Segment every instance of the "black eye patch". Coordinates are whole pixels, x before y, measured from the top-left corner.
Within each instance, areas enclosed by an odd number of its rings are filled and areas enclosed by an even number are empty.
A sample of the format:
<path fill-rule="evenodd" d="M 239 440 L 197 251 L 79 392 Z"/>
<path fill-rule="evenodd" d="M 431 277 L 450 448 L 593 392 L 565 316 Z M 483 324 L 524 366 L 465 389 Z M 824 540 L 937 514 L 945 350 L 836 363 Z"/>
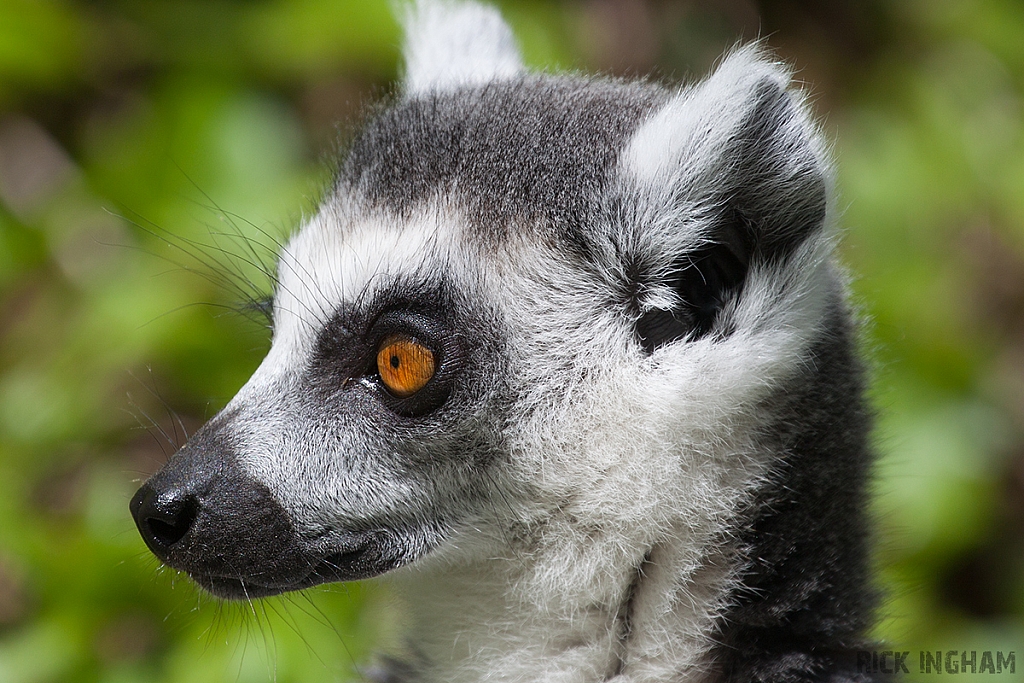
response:
<path fill-rule="evenodd" d="M 344 402 L 354 400 L 347 394 L 365 394 L 369 387 L 375 405 L 383 407 L 402 417 L 421 417 L 435 411 L 445 403 L 466 367 L 463 339 L 466 322 L 453 319 L 455 308 L 447 291 L 440 287 L 428 288 L 413 282 L 402 282 L 378 294 L 362 306 L 341 306 L 320 331 L 306 374 L 312 384 L 330 400 Z M 407 393 L 388 385 L 387 378 L 381 376 L 381 361 L 387 369 L 403 365 L 399 356 L 381 358 L 380 353 L 391 341 L 406 340 L 429 356 L 431 365 L 421 384 Z"/>

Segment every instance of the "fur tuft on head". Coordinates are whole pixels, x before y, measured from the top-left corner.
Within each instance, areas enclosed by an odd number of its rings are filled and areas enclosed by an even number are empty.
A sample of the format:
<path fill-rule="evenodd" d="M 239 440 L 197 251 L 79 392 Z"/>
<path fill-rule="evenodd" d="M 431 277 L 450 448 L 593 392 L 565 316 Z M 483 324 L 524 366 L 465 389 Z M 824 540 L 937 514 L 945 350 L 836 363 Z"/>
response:
<path fill-rule="evenodd" d="M 407 7 L 404 15 L 405 43 L 403 49 L 406 67 L 403 85 L 406 95 L 415 95 L 430 91 L 449 90 L 463 86 L 478 85 L 498 79 L 511 78 L 522 72 L 524 68 L 513 34 L 495 8 L 477 4 L 447 0 L 418 0 Z"/>

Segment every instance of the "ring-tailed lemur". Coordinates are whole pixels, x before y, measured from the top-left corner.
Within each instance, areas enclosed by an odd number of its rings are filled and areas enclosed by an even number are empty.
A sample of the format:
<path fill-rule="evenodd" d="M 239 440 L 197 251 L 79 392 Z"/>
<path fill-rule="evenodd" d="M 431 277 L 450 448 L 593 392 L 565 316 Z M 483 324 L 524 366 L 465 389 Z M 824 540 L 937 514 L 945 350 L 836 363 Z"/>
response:
<path fill-rule="evenodd" d="M 395 681 L 765 681 L 861 681 L 844 656 L 861 645 L 873 601 L 867 586 L 865 483 L 869 464 L 868 421 L 843 276 L 833 261 L 828 154 L 789 73 L 755 45 L 734 50 L 704 82 L 677 89 L 646 82 L 539 74 L 525 70 L 509 30 L 494 10 L 477 5 L 422 1 L 408 10 L 405 77 L 396 100 L 373 116 L 348 150 L 326 199 L 279 255 L 272 349 L 247 385 L 132 498 L 131 511 L 151 551 L 219 597 L 251 598 L 387 573 L 410 606 L 409 650 L 381 676 Z"/>

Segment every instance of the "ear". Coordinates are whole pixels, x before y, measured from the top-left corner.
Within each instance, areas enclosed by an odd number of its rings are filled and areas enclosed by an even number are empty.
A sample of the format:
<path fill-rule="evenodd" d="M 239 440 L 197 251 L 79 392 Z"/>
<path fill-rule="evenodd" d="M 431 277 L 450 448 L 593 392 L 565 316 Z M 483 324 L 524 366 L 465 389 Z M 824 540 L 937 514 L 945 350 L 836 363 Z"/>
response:
<path fill-rule="evenodd" d="M 642 259 L 660 261 L 656 284 L 673 289 L 675 304 L 642 308 L 636 334 L 648 352 L 674 339 L 700 337 L 714 329 L 719 311 L 740 292 L 752 264 L 783 260 L 824 225 L 830 172 L 823 144 L 800 93 L 790 89 L 790 72 L 767 57 L 758 45 L 750 45 L 733 52 L 707 80 L 674 96 L 635 131 L 620 161 L 624 185 L 644 207 L 632 226 L 638 233 L 632 240 Z"/>
<path fill-rule="evenodd" d="M 522 72 L 524 67 L 512 33 L 496 9 L 471 2 L 458 2 L 451 0 L 418 0 L 407 7 L 404 18 L 405 38 L 404 53 L 406 69 L 403 85 L 406 93 L 412 95 L 432 90 L 445 90 L 470 85 L 480 85 L 496 79 L 510 78 Z"/>
<path fill-rule="evenodd" d="M 785 67 L 767 58 L 762 49 L 755 43 L 731 53 L 709 79 L 674 96 L 634 133 L 622 159 L 623 171 L 652 201 L 665 203 L 664 209 L 678 209 L 700 205 L 738 214 L 750 225 L 759 250 L 774 254 L 801 241 L 824 222 L 828 180 L 830 172 L 823 143 L 806 110 L 802 94 L 790 88 L 790 73 Z"/>

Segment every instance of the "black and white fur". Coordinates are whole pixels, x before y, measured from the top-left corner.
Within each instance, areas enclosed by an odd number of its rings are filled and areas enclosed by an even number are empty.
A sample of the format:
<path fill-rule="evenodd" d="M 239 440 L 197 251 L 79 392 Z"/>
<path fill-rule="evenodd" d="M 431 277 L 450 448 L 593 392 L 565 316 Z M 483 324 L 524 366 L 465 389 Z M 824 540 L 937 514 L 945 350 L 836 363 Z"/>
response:
<path fill-rule="evenodd" d="M 280 254 L 272 349 L 249 383 L 133 498 L 132 511 L 151 550 L 216 595 L 243 599 L 387 573 L 409 607 L 408 649 L 379 676 L 388 681 L 728 682 L 862 681 L 847 653 L 862 646 L 873 600 L 867 585 L 865 486 L 869 462 L 868 419 L 843 275 L 833 260 L 829 164 L 824 146 L 788 71 L 755 45 L 733 50 L 704 82 L 679 88 L 601 78 L 538 74 L 525 70 L 509 30 L 490 7 L 423 0 L 407 10 L 406 74 L 399 96 L 371 119 L 348 150 L 328 197 Z M 414 335 L 435 349 L 439 370 L 423 390 L 404 400 L 387 393 L 373 371 L 380 340 L 396 332 Z"/>

